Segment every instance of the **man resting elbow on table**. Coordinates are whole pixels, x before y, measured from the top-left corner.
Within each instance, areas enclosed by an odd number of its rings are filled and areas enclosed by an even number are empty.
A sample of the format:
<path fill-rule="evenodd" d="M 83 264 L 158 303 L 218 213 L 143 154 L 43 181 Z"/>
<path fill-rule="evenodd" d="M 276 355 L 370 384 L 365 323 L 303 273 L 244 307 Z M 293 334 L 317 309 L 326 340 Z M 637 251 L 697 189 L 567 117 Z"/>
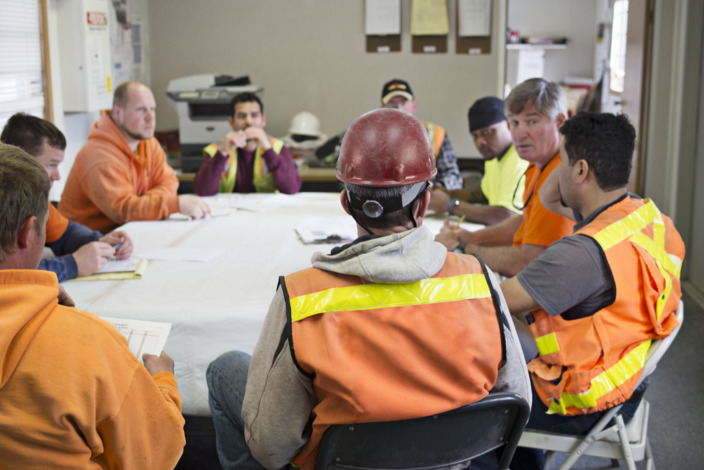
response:
<path fill-rule="evenodd" d="M 105 235 L 66 218 L 51 204 L 46 224 L 46 246 L 51 249 L 56 257 L 42 259 L 38 269 L 54 272 L 60 282 L 80 276 L 89 275 L 103 269 L 109 258 L 125 259 L 130 257 L 133 249 L 132 239 L 123 231 L 114 231 Z M 15 113 L 7 122 L 0 137 L 1 142 L 19 147 L 35 158 L 47 171 L 51 185 L 60 179 L 59 165 L 63 162 L 66 143 L 65 135 L 49 121 L 23 113 Z"/>
<path fill-rule="evenodd" d="M 160 220 L 178 212 L 194 218 L 202 218 L 210 214 L 210 206 L 200 197 L 193 195 L 176 195 L 179 183 L 173 170 L 166 162 L 166 155 L 154 134 L 156 122 L 155 99 L 150 89 L 141 83 L 129 81 L 120 85 L 115 89 L 112 109 L 101 113 L 100 119 L 92 125 L 88 135 L 88 140 L 78 153 L 69 174 L 58 208 L 62 214 L 92 229 L 107 232 L 129 221 L 142 220 Z"/>
<path fill-rule="evenodd" d="M 204 160 L 193 181 L 194 193 L 203 196 L 210 196 L 219 193 L 281 192 L 288 194 L 296 194 L 300 189 L 302 183 L 289 149 L 284 144 L 282 140 L 270 137 L 265 130 L 266 120 L 263 104 L 255 93 L 241 93 L 232 99 L 230 108 L 232 115 L 227 119 L 233 131 L 220 140 L 220 145 L 211 144 L 204 149 Z"/>
<path fill-rule="evenodd" d="M 466 221 L 486 225 L 494 225 L 522 212 L 519 209 L 523 193 L 523 179 L 529 162 L 520 158 L 512 142 L 512 137 L 504 111 L 504 102 L 500 98 L 488 96 L 474 102 L 468 112 L 469 130 L 475 145 L 484 159 L 484 174 L 480 181 L 473 182 L 474 178 L 466 178 L 463 189 L 448 191 L 441 187 L 432 191 L 430 209 L 436 212 L 464 217 Z"/>
<path fill-rule="evenodd" d="M 522 215 L 515 215 L 500 223 L 475 232 L 463 230 L 454 230 L 455 226 L 447 222 L 436 238 L 450 250 L 479 255 L 488 266 L 504 276 L 513 276 L 524 268 L 553 242 L 570 233 L 574 221 L 549 211 L 540 202 L 538 192 L 545 179 L 559 165 L 559 150 L 561 138 L 559 128 L 565 120 L 567 113 L 566 96 L 558 84 L 541 79 L 530 79 L 515 87 L 506 99 L 506 111 L 514 145 L 520 157 L 529 162 L 524 185 Z"/>

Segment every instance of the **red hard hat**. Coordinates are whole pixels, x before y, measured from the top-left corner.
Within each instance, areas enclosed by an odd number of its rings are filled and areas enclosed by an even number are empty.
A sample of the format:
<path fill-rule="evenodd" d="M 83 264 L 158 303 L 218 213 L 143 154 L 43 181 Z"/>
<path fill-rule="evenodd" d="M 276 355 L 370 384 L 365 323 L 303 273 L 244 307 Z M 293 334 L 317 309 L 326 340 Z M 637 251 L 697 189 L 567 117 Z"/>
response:
<path fill-rule="evenodd" d="M 382 108 L 365 113 L 352 122 L 342 140 L 337 166 L 336 176 L 340 181 L 361 186 L 386 187 L 395 187 L 430 180 L 437 173 L 434 156 L 427 132 L 422 123 L 413 115 L 401 110 Z"/>

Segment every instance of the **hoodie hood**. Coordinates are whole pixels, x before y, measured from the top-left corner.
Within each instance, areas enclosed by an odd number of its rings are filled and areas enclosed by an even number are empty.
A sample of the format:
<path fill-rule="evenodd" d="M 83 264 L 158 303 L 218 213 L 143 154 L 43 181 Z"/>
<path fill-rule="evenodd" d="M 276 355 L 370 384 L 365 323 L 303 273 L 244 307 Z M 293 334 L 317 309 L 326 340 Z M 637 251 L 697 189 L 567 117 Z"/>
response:
<path fill-rule="evenodd" d="M 113 153 L 115 148 L 119 149 L 119 152 L 139 163 L 139 159 L 130 148 L 125 139 L 110 116 L 110 112 L 106 110 L 101 112 L 100 119 L 93 124 L 88 135 L 88 140 L 97 141 L 111 149 Z M 143 141 L 139 141 L 141 146 Z"/>
<path fill-rule="evenodd" d="M 0 338 L 0 389 L 4 386 L 15 370 L 25 351 L 45 321 L 55 309 L 58 304 L 59 287 L 56 276 L 53 272 L 34 270 L 0 270 Z"/>
<path fill-rule="evenodd" d="M 427 228 L 421 225 L 420 227 L 383 237 L 377 237 L 353 244 L 336 254 L 315 253 L 312 258 L 313 267 L 337 273 L 358 276 L 373 283 L 398 283 L 413 282 L 433 276 L 443 267 L 447 253 L 446 247 L 435 241 L 433 233 Z"/>

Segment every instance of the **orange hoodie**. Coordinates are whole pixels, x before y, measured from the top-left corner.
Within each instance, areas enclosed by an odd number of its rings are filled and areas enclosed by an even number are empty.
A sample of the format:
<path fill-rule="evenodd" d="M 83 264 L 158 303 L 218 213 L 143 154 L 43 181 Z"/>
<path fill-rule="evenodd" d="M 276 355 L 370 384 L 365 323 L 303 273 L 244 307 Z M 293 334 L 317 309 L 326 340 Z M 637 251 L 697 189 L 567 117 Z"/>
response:
<path fill-rule="evenodd" d="M 165 155 L 158 141 L 154 138 L 140 141 L 136 154 L 132 152 L 124 138 L 112 120 L 108 111 L 103 111 L 99 121 L 94 123 L 88 135 L 88 141 L 78 153 L 69 174 L 58 208 L 69 219 L 107 234 L 118 226 L 132 220 L 155 220 L 162 219 L 179 210 L 179 203 L 177 193 L 178 181 L 172 168 L 167 165 Z"/>
<path fill-rule="evenodd" d="M 129 350 L 125 338 L 110 324 L 89 313 L 57 304 L 58 284 L 54 273 L 34 270 L 0 270 L 0 437 L 0 467 L 8 468 L 97 469 L 173 469 L 180 458 L 185 441 L 181 411 L 181 400 L 174 375 L 164 371 L 151 376 Z"/>

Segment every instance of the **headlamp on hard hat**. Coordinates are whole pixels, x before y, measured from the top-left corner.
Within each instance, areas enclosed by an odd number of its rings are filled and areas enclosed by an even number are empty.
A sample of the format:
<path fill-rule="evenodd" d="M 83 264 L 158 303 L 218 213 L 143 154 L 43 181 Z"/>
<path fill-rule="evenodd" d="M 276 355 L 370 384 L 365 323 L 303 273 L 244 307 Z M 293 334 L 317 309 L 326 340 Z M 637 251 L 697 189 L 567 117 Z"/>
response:
<path fill-rule="evenodd" d="M 366 196 L 361 197 L 351 193 L 348 189 L 346 193 L 350 207 L 362 211 L 367 217 L 375 219 L 380 217 L 382 214 L 394 212 L 402 209 L 413 203 L 423 195 L 430 185 L 430 181 L 424 181 L 410 185 L 408 189 L 400 195 L 385 197 L 375 197 L 373 198 Z"/>

